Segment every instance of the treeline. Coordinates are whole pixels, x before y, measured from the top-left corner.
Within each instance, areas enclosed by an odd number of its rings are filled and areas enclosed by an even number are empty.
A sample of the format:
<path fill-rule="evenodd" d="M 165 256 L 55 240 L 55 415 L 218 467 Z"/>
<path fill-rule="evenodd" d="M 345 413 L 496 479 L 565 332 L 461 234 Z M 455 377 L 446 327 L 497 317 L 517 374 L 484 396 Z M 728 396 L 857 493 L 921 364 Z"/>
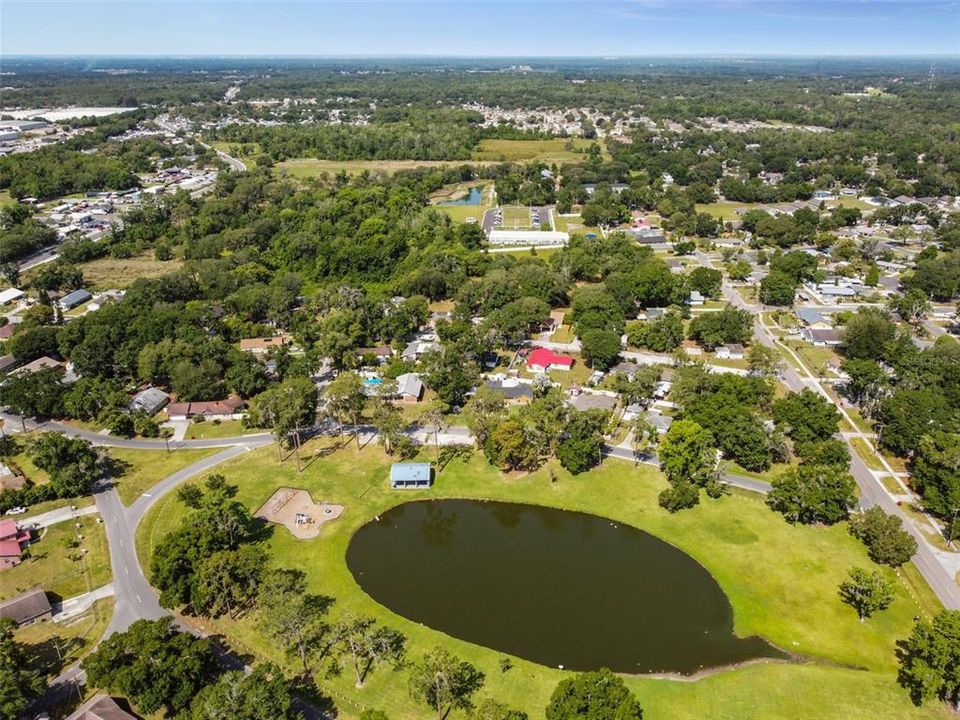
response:
<path fill-rule="evenodd" d="M 105 156 L 99 153 L 87 154 L 55 146 L 28 153 L 11 154 L 0 158 L 0 189 L 7 189 L 14 198 L 34 197 L 43 200 L 79 192 L 94 190 L 119 190 L 139 187 L 139 180 L 120 159 Z"/>

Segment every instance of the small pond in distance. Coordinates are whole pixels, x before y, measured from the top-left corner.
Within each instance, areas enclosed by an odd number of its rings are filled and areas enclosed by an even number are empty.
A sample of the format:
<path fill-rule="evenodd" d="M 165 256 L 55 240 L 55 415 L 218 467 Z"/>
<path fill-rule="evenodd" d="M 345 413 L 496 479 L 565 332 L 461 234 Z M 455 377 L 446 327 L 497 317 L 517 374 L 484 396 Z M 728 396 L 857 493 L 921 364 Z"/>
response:
<path fill-rule="evenodd" d="M 582 670 L 604 667 L 623 673 L 673 672 L 691 674 L 703 669 L 759 658 L 786 658 L 784 654 L 759 637 L 739 639 L 732 632 L 733 616 L 729 601 L 713 577 L 689 555 L 643 531 L 596 516 L 530 505 L 466 500 L 415 501 L 395 507 L 359 529 L 348 546 L 347 563 L 358 583 L 373 599 L 402 616 L 464 640 L 553 667 Z"/>
<path fill-rule="evenodd" d="M 437 205 L 444 206 L 481 205 L 482 197 L 480 189 L 476 187 L 471 187 L 468 194 L 455 200 L 441 202 Z"/>

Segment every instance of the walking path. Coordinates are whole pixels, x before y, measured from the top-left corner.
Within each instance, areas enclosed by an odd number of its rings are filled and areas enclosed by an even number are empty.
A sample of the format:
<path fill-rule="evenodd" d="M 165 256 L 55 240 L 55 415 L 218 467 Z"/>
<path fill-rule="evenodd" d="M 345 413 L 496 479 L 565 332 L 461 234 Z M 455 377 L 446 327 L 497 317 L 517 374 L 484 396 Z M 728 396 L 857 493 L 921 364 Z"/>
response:
<path fill-rule="evenodd" d="M 110 583 L 92 591 L 61 601 L 63 602 L 53 604 L 53 611 L 52 620 L 57 623 L 69 620 L 85 612 L 98 600 L 113 596 L 115 592 L 114 584 Z"/>

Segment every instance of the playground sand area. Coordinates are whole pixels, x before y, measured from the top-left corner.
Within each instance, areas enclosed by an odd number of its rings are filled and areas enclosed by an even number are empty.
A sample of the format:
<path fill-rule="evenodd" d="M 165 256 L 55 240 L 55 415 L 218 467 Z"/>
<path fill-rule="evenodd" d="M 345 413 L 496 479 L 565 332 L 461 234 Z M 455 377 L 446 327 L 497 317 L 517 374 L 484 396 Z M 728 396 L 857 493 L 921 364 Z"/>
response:
<path fill-rule="evenodd" d="M 324 502 L 319 503 L 314 502 L 309 492 L 301 489 L 283 487 L 276 490 L 266 502 L 254 513 L 254 517 L 283 525 L 298 539 L 310 539 L 318 536 L 323 524 L 339 517 L 345 508 L 341 505 Z"/>

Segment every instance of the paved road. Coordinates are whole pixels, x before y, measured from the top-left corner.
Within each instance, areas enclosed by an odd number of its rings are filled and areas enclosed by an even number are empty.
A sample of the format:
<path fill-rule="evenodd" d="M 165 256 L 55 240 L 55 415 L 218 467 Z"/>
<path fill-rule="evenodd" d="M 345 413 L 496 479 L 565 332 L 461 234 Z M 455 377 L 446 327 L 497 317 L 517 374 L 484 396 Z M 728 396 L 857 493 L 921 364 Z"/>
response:
<path fill-rule="evenodd" d="M 28 431 L 39 429 L 51 432 L 60 432 L 70 437 L 82 438 L 97 446 L 102 446 L 148 450 L 173 450 L 187 448 L 195 449 L 232 447 L 238 444 L 261 446 L 273 442 L 273 436 L 269 433 L 258 433 L 233 437 L 170 441 L 135 438 L 125 438 L 94 432 L 67 424 L 54 421 L 39 422 L 29 419 L 22 420 L 20 416 L 0 411 L 0 417 L 4 422 L 4 429 L 11 432 L 19 432 L 24 425 Z"/>
<path fill-rule="evenodd" d="M 72 510 L 70 506 L 66 506 L 44 513 L 32 516 L 14 517 L 19 525 L 23 525 L 32 524 L 40 528 L 45 528 L 71 519 L 75 517 L 84 516 L 99 512 L 95 505 L 88 506 Z"/>
<path fill-rule="evenodd" d="M 732 486 L 766 495 L 770 490 L 770 484 L 762 481 L 732 473 L 724 473 L 722 477 L 724 482 Z M 632 462 L 638 462 L 635 454 L 631 449 L 621 446 L 605 445 L 602 452 L 604 457 L 609 457 Z M 656 457 L 642 457 L 639 462 L 659 468 L 659 462 Z"/>
<path fill-rule="evenodd" d="M 878 504 L 888 513 L 901 518 L 904 528 L 918 540 L 918 550 L 912 560 L 945 607 L 949 609 L 960 609 L 960 587 L 955 580 L 957 561 L 956 553 L 945 553 L 932 547 L 927 538 L 910 517 L 906 515 L 878 478 L 867 466 L 851 443 L 851 438 L 838 434 L 839 438 L 847 444 L 851 458 L 850 470 L 860 490 L 860 507 L 865 509 Z M 760 320 L 761 306 L 748 303 L 725 281 L 722 292 L 729 302 L 756 315 L 754 326 L 754 336 L 761 344 L 789 353 L 801 367 L 806 367 L 798 356 L 789 348 L 778 341 Z M 791 391 L 798 392 L 806 387 L 833 401 L 817 379 L 808 370 L 802 374 L 791 364 L 787 364 L 781 372 L 780 379 Z M 698 251 L 694 254 L 703 266 L 713 267 L 712 261 L 703 253 Z M 838 411 L 853 425 L 845 409 L 837 404 Z M 873 447 L 869 439 L 864 439 L 868 446 Z"/>

